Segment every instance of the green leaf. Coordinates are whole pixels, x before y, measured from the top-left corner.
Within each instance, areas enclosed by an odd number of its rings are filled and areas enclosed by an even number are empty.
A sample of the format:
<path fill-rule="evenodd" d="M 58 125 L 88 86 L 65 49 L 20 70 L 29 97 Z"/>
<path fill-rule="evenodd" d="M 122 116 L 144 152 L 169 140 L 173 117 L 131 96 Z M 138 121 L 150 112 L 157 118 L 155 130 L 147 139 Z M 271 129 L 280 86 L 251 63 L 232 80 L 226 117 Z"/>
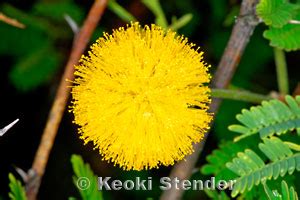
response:
<path fill-rule="evenodd" d="M 295 190 L 293 186 L 289 187 L 286 181 L 283 180 L 281 183 L 281 193 L 276 190 L 271 190 L 266 183 L 263 183 L 264 188 L 265 192 L 267 195 L 269 200 L 298 200 L 298 196 L 296 191 Z"/>
<path fill-rule="evenodd" d="M 299 38 L 300 32 L 300 24 L 287 24 L 280 28 L 270 27 L 268 30 L 264 31 L 263 35 L 266 39 L 270 40 L 270 44 L 271 46 L 286 50 L 287 51 L 294 51 L 300 49 L 300 36 Z M 300 12 L 295 18 L 295 20 L 300 20 Z"/>
<path fill-rule="evenodd" d="M 8 178 L 9 176 L 9 182 L 10 180 L 9 186 L 10 190 L 9 194 L 9 198 L 13 200 L 27 200 L 27 199 L 24 187 L 22 186 L 21 182 L 16 179 L 12 173 L 9 173 Z"/>
<path fill-rule="evenodd" d="M 278 191 L 272 191 L 266 184 L 262 184 L 264 185 L 265 192 L 267 195 L 269 200 L 279 200 L 281 199 L 279 194 Z"/>
<path fill-rule="evenodd" d="M 132 22 L 137 21 L 135 17 L 124 8 L 115 1 L 117 0 L 109 0 L 108 4 L 108 8 L 123 20 L 128 23 Z"/>
<path fill-rule="evenodd" d="M 29 54 L 35 51 L 37 51 L 44 46 L 48 46 L 52 43 L 51 32 L 49 36 L 47 31 L 48 27 L 48 24 L 37 21 L 34 17 L 30 16 L 23 12 L 11 6 L 5 4 L 2 7 L 3 12 L 8 13 L 15 18 L 19 20 L 26 25 L 26 29 L 19 29 L 0 22 L 1 43 L 0 41 L 0 54 L 18 57 L 24 56 Z"/>
<path fill-rule="evenodd" d="M 204 191 L 210 199 L 215 200 L 230 200 L 230 196 L 229 198 L 226 193 L 223 191 L 219 192 L 215 190 L 204 189 Z"/>
<path fill-rule="evenodd" d="M 147 6 L 154 14 L 156 18 L 155 21 L 155 23 L 163 28 L 167 28 L 168 26 L 168 24 L 164 13 L 161 7 L 159 0 L 142 0 L 143 4 Z"/>
<path fill-rule="evenodd" d="M 53 50 L 48 48 L 49 47 L 44 47 L 44 48 L 30 54 L 22 59 L 22 57 L 19 61 L 13 68 L 10 73 L 10 79 L 16 88 L 22 91 L 28 91 L 34 89 L 39 86 L 47 82 L 54 74 L 59 66 L 60 60 L 59 54 Z"/>
<path fill-rule="evenodd" d="M 300 171 L 300 153 L 294 153 L 289 149 L 288 145 L 284 143 L 279 139 L 275 137 L 268 139 L 264 139 L 264 143 L 260 143 L 259 147 L 264 154 L 269 158 L 270 162 L 268 163 L 263 162 L 262 158 L 253 151 L 251 149 L 247 149 L 243 152 L 238 153 L 237 157 L 233 158 L 232 161 L 227 163 L 226 166 L 240 177 L 236 179 L 231 195 L 234 197 L 240 193 L 243 193 L 252 189 L 254 185 L 258 185 L 265 182 L 266 180 L 275 179 L 279 177 L 283 177 L 287 174 L 292 174 L 295 170 Z"/>
<path fill-rule="evenodd" d="M 72 165 L 75 176 L 73 176 L 73 181 L 79 192 L 83 200 L 89 200 L 93 199 L 97 200 L 101 200 L 103 199 L 102 194 L 98 189 L 97 184 L 97 178 L 94 174 L 89 165 L 84 163 L 83 159 L 78 155 L 72 155 L 71 160 Z"/>
<path fill-rule="evenodd" d="M 291 4 L 285 0 L 261 0 L 257 6 L 256 9 L 258 15 L 266 24 L 271 26 L 273 27 L 280 28 L 284 25 L 288 23 L 288 21 L 292 19 L 293 17 L 294 11 L 300 7 L 297 5 Z"/>
<path fill-rule="evenodd" d="M 300 104 L 295 99 L 290 96 L 286 96 L 286 100 L 287 104 L 275 99 L 268 101 L 263 101 L 261 106 L 250 107 L 251 110 L 243 109 L 241 114 L 236 115 L 237 120 L 243 124 L 241 125 L 232 125 L 228 127 L 230 130 L 241 134 L 241 136 L 235 137 L 235 142 L 241 139 L 257 133 L 259 132 L 261 138 L 265 138 L 274 134 L 280 135 L 296 129 L 300 128 Z"/>
<path fill-rule="evenodd" d="M 13 56 L 16 57 L 20 57 L 28 54 L 38 50 L 41 46 L 49 46 L 50 41 L 39 31 L 28 27 L 25 29 L 17 29 L 11 26 L 7 25 L 3 23 L 0 23 L 1 42 L 0 45 L 0 54 L 5 55 Z"/>
<path fill-rule="evenodd" d="M 287 51 L 295 51 L 299 49 L 300 49 L 300 38 L 298 37 L 300 33 L 300 25 L 292 24 L 287 24 L 283 28 L 277 29 L 279 28 L 272 28 L 272 27 L 264 32 L 263 35 L 265 38 L 270 40 L 270 45 L 274 47 L 279 47 L 277 48 L 283 49 Z"/>
<path fill-rule="evenodd" d="M 206 159 L 208 162 L 207 164 L 203 165 L 201 169 L 201 173 L 205 175 L 212 175 L 216 177 L 216 181 L 221 180 L 230 180 L 236 177 L 236 175 L 229 170 L 226 166 L 226 163 L 230 161 L 236 156 L 238 152 L 243 151 L 246 143 L 242 141 L 238 143 L 228 142 L 225 143 L 220 145 L 219 149 L 217 149 L 213 150 L 211 154 L 206 157 Z"/>

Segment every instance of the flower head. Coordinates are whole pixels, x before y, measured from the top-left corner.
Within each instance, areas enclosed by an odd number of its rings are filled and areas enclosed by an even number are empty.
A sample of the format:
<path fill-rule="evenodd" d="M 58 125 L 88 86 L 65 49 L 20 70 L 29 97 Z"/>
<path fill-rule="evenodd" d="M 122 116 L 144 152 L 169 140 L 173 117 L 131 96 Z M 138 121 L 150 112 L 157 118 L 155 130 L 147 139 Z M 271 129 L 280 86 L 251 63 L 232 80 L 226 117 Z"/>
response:
<path fill-rule="evenodd" d="M 138 170 L 154 168 L 160 165 L 172 165 L 176 161 L 182 160 L 185 156 L 193 152 L 193 144 L 201 141 L 212 117 L 207 111 L 210 100 L 208 87 L 206 86 L 210 79 L 207 66 L 202 61 L 202 53 L 195 49 L 193 44 L 189 44 L 187 39 L 171 31 L 166 32 L 156 25 L 142 27 L 136 22 L 125 28 L 119 28 L 110 35 L 106 34 L 92 46 L 88 56 L 83 56 L 78 67 L 76 66 L 75 86 L 72 88 L 73 100 L 72 110 L 75 116 L 75 123 L 79 125 L 81 137 L 86 143 L 92 141 L 104 159 L 112 162 L 127 170 L 133 169 Z"/>

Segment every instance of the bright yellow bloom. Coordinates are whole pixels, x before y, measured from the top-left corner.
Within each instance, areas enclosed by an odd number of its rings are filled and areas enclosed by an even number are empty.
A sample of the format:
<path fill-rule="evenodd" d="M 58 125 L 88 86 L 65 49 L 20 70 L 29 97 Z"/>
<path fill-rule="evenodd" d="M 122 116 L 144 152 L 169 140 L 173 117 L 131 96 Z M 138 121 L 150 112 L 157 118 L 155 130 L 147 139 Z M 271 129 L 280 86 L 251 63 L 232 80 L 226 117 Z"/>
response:
<path fill-rule="evenodd" d="M 88 56 L 83 56 L 78 67 L 76 65 L 76 74 L 75 85 L 72 90 L 74 100 L 72 110 L 75 116 L 75 123 L 79 125 L 81 137 L 86 143 L 92 141 L 105 160 L 111 161 L 126 170 L 138 170 L 156 168 L 160 165 L 173 165 L 175 161 L 181 160 L 187 155 L 193 152 L 193 143 L 200 142 L 208 128 L 212 117 L 207 111 L 210 101 L 208 83 L 210 79 L 207 66 L 202 61 L 202 52 L 194 49 L 194 44 L 189 44 L 186 38 L 178 36 L 172 31 L 165 32 L 159 27 L 154 25 L 142 27 L 136 22 L 130 26 L 116 30 L 110 35 L 106 34 L 92 46 Z"/>

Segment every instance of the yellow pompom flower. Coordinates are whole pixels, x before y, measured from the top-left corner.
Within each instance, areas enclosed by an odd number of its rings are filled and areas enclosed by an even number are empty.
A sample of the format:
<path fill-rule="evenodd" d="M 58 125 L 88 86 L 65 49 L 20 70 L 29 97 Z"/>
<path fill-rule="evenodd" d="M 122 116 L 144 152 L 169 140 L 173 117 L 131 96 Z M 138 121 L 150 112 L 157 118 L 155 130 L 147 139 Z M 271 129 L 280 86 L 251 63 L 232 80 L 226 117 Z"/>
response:
<path fill-rule="evenodd" d="M 156 168 L 161 165 L 173 165 L 175 161 L 183 160 L 186 155 L 193 153 L 193 144 L 201 141 L 205 133 L 209 128 L 209 123 L 213 117 L 207 112 L 210 101 L 210 91 L 207 85 L 210 79 L 207 65 L 203 63 L 203 53 L 194 48 L 195 44 L 189 44 L 187 39 L 171 31 L 166 32 L 156 25 L 141 27 L 137 22 L 125 27 L 113 31 L 112 35 L 106 34 L 92 46 L 88 56 L 83 56 L 75 73 L 76 78 L 72 89 L 73 101 L 71 108 L 75 117 L 75 123 L 80 126 L 79 131 L 82 139 L 87 143 L 91 141 L 103 157 L 103 159 L 110 161 L 126 170 L 138 170 Z"/>

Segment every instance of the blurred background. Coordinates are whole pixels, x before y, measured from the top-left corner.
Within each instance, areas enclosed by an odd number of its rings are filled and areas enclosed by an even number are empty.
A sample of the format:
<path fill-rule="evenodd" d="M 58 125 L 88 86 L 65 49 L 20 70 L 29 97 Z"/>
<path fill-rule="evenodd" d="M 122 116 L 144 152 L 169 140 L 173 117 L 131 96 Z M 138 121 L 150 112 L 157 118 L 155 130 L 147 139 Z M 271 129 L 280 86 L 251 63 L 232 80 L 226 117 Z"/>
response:
<path fill-rule="evenodd" d="M 69 15 L 77 24 L 81 25 L 93 1 L 73 0 L 12 0 L 0 2 L 0 12 L 19 21 L 27 27 L 22 29 L 11 26 L 0 21 L 0 129 L 18 117 L 21 121 L 0 139 L 0 196 L 4 199 L 8 199 L 8 173 L 13 172 L 16 176 L 15 167 L 18 167 L 26 171 L 30 168 L 41 137 L 54 96 L 70 51 L 74 34 L 64 18 L 65 14 Z M 72 169 L 70 158 L 72 154 L 80 154 L 98 176 L 110 176 L 121 180 L 152 176 L 154 184 L 153 191 L 103 191 L 104 199 L 142 199 L 151 198 L 156 199 L 160 196 L 161 192 L 155 183 L 163 176 L 168 176 L 171 167 L 162 167 L 158 170 L 137 172 L 133 171 L 126 172 L 103 161 L 97 151 L 90 144 L 86 145 L 78 138 L 77 128 L 72 122 L 74 116 L 66 109 L 49 161 L 39 194 L 39 199 L 66 199 L 70 196 L 80 197 L 72 181 Z M 205 61 L 212 66 L 210 71 L 213 73 L 224 50 L 240 7 L 240 0 L 165 0 L 160 2 L 169 23 L 174 16 L 178 18 L 189 13 L 193 16 L 191 21 L 177 32 L 188 37 L 190 41 L 200 46 L 204 54 Z M 265 26 L 261 24 L 257 28 L 248 46 L 230 87 L 235 88 L 241 88 L 264 94 L 277 89 L 273 51 L 262 35 Z M 222 105 L 204 151 L 198 163 L 198 168 L 205 163 L 205 156 L 213 150 L 222 141 L 233 139 L 235 135 L 227 130 L 227 126 L 236 122 L 234 117 L 241 109 L 251 105 L 243 102 L 225 100 Z M 154 14 L 139 0 L 124 0 L 118 2 L 143 24 L 149 24 L 154 23 Z M 103 31 L 110 33 L 114 29 L 127 24 L 109 9 L 106 9 L 103 17 L 92 38 L 91 43 L 103 35 Z M 290 89 L 294 89 L 300 74 L 299 66 L 300 60 L 299 52 L 287 53 L 288 68 L 290 79 Z M 189 191 L 185 193 L 184 199 L 209 199 L 203 191 Z M 198 171 L 193 174 L 193 179 L 209 179 Z"/>

